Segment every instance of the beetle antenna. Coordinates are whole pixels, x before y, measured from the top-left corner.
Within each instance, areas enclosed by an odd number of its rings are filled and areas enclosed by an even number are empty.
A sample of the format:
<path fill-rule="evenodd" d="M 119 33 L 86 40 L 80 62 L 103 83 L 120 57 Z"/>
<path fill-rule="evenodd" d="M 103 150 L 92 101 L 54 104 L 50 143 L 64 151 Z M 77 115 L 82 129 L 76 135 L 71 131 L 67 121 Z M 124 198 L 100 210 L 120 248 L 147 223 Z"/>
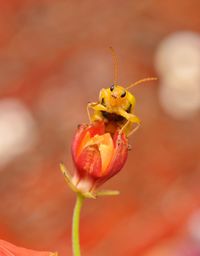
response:
<path fill-rule="evenodd" d="M 118 75 L 118 61 L 117 56 L 113 48 L 111 47 L 108 48 L 111 50 L 114 66 L 114 85 L 117 85 Z"/>
<path fill-rule="evenodd" d="M 145 78 L 135 82 L 135 83 L 132 84 L 125 88 L 128 89 L 129 89 L 144 82 L 158 80 L 158 78 L 156 77 L 147 77 L 149 78 Z"/>

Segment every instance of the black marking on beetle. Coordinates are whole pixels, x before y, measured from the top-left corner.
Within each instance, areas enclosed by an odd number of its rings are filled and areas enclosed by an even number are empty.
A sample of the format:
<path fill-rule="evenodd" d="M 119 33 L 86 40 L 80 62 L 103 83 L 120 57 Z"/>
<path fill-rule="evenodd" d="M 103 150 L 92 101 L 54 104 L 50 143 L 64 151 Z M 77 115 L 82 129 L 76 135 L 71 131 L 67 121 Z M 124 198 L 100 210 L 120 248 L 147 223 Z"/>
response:
<path fill-rule="evenodd" d="M 126 111 L 128 113 L 130 113 L 131 112 L 132 104 L 130 104 Z"/>
<path fill-rule="evenodd" d="M 114 89 L 114 85 L 115 84 L 111 85 L 110 90 L 111 91 L 115 90 Z"/>
<path fill-rule="evenodd" d="M 101 100 L 101 103 L 104 107 L 105 105 L 105 99 L 103 97 Z"/>
<path fill-rule="evenodd" d="M 121 98 L 122 98 L 126 96 L 126 91 L 125 91 L 121 94 Z"/>
<path fill-rule="evenodd" d="M 103 116 L 104 117 L 109 121 L 120 122 L 122 122 L 126 119 L 122 116 L 114 113 L 110 113 L 105 111 L 101 111 Z"/>

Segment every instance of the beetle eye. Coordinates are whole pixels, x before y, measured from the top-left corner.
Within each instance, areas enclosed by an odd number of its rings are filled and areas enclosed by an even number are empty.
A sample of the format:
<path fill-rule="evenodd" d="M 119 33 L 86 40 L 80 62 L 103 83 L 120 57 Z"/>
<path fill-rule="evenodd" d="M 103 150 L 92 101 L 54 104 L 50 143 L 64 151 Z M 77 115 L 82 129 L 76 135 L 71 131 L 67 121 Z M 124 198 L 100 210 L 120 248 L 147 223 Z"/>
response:
<path fill-rule="evenodd" d="M 121 98 L 122 98 L 126 96 L 126 91 L 125 91 L 121 94 Z"/>
<path fill-rule="evenodd" d="M 115 90 L 114 89 L 114 85 L 115 84 L 111 85 L 110 90 L 111 91 Z"/>

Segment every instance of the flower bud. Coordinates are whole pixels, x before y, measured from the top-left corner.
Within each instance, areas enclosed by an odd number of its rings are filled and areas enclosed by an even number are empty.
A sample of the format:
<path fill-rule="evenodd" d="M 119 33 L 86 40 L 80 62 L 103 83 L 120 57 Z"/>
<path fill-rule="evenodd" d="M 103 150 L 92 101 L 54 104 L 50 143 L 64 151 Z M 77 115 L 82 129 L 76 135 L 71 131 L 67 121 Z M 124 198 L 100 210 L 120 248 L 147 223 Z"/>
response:
<path fill-rule="evenodd" d="M 73 185 L 80 191 L 84 193 L 87 192 L 92 192 L 96 188 L 102 184 L 107 180 L 116 174 L 121 170 L 125 163 L 127 158 L 128 150 L 128 141 L 124 133 L 120 133 L 117 129 L 113 135 L 105 130 L 105 124 L 103 121 L 99 121 L 93 123 L 89 125 L 80 125 L 75 135 L 72 145 L 72 154 L 73 158 L 76 168 L 75 174 L 72 179 Z"/>

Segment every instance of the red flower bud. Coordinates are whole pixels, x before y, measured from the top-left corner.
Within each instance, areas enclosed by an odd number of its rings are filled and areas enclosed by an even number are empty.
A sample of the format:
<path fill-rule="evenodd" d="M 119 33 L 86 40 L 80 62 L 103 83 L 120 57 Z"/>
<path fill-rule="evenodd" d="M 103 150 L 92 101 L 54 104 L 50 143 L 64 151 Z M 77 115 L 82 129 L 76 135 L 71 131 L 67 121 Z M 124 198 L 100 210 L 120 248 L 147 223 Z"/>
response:
<path fill-rule="evenodd" d="M 72 146 L 72 154 L 74 162 L 76 167 L 76 171 L 74 177 L 72 178 L 72 182 L 76 188 L 82 192 L 90 192 L 120 171 L 124 165 L 126 161 L 128 152 L 128 142 L 125 134 L 121 133 L 117 130 L 112 137 L 110 133 L 105 131 L 105 125 L 103 121 L 99 121 L 88 125 L 80 125 L 75 135 Z"/>

